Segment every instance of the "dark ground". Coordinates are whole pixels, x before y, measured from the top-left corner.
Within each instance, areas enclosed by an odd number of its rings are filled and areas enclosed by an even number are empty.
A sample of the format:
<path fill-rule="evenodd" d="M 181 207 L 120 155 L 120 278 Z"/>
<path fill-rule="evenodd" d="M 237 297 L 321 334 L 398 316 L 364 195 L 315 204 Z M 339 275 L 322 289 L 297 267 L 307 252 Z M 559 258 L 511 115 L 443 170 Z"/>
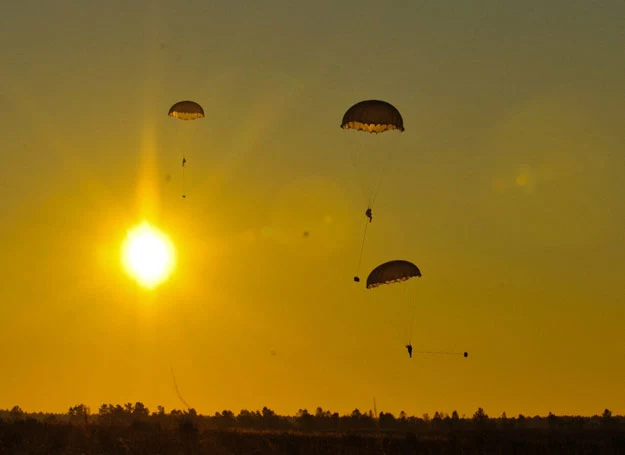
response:
<path fill-rule="evenodd" d="M 319 431 L 293 431 L 225 429 L 201 429 L 190 420 L 181 419 L 175 427 L 168 428 L 158 423 L 137 421 L 129 425 L 93 425 L 39 422 L 33 418 L 19 421 L 0 423 L 0 454 L 212 454 L 216 455 L 237 454 L 259 455 L 264 454 L 312 455 L 317 454 L 365 455 L 370 454 L 425 454 L 429 455 L 448 454 L 625 454 L 625 431 L 601 428 L 570 431 L 548 429 L 479 429 L 414 432 L 349 431 L 345 432 Z"/>

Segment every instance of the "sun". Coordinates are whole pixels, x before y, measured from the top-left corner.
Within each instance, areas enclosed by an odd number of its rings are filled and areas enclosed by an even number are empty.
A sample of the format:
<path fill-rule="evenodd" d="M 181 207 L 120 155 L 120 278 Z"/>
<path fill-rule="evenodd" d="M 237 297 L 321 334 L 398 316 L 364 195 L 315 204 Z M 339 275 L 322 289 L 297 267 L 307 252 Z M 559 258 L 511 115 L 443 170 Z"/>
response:
<path fill-rule="evenodd" d="M 128 231 L 121 248 L 121 258 L 125 271 L 143 287 L 147 289 L 152 289 L 161 284 L 169 278 L 175 266 L 175 249 L 168 236 L 146 221 L 142 222 Z"/>

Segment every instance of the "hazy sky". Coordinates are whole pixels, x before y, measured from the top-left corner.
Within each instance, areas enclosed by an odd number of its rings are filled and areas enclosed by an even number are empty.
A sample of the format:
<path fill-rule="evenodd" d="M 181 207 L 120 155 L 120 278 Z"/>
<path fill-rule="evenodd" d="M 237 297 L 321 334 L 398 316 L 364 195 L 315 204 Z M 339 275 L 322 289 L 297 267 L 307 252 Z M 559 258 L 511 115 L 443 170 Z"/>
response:
<path fill-rule="evenodd" d="M 559 414 L 625 413 L 625 351 L 623 279 L 625 268 L 625 127 L 625 3 L 621 1 L 392 1 L 384 9 L 375 1 L 269 2 L 185 1 L 42 2 L 25 0 L 0 7 L 1 102 L 0 193 L 0 355 L 0 407 L 62 412 L 75 405 L 142 401 L 149 407 L 181 408 L 169 372 L 173 366 L 182 396 L 201 413 L 269 407 L 283 414 L 318 406 L 342 413 L 371 409 L 375 397 L 379 409 L 392 413 L 474 412 L 480 405 L 489 414 Z M 169 234 L 178 251 L 178 266 L 170 281 L 150 293 L 139 288 L 123 273 L 118 253 L 127 229 L 146 218 Z M 359 176 L 369 183 L 379 175 L 385 177 L 375 204 L 360 274 L 390 259 L 407 259 L 418 265 L 424 276 L 387 289 L 367 290 L 353 282 L 367 203 L 360 190 Z M 376 137 L 338 128 L 345 110 L 358 101 L 373 98 L 392 102 L 404 115 L 405 133 L 390 132 Z M 167 117 L 170 105 L 186 98 L 202 103 L 207 117 L 190 123 Z M 469 351 L 470 357 L 407 355 L 404 346 L 413 315 L 412 342 L 416 350 Z M 360 173 L 349 158 L 355 156 L 357 164 L 387 163 L 385 173 Z M 186 199 L 181 199 L 181 155 L 187 156 Z"/>

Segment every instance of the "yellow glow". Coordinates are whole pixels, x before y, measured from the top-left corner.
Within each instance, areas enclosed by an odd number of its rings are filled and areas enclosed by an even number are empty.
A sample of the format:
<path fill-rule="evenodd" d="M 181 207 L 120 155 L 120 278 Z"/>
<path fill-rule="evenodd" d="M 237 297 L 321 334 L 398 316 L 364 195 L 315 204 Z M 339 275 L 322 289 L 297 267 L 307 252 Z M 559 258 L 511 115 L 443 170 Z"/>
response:
<path fill-rule="evenodd" d="M 144 288 L 151 289 L 166 281 L 173 271 L 175 264 L 175 249 L 172 243 L 166 235 L 146 221 L 144 221 L 128 231 L 127 235 L 122 245 L 122 261 L 125 271 Z"/>
<path fill-rule="evenodd" d="M 517 176 L 516 181 L 518 185 L 523 186 L 527 184 L 528 182 L 528 176 L 525 174 L 521 174 Z"/>

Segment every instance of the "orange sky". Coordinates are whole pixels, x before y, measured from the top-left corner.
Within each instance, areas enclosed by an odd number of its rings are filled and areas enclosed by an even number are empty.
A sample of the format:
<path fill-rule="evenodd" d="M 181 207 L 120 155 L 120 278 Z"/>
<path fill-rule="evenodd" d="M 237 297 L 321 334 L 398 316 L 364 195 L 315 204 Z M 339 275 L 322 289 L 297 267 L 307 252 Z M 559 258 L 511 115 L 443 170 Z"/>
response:
<path fill-rule="evenodd" d="M 384 11 L 373 2 L 261 3 L 139 1 L 81 5 L 62 0 L 44 5 L 20 1 L 3 7 L 0 57 L 3 62 L 0 222 L 0 311 L 3 372 L 0 376 L 0 408 L 61 412 L 74 405 L 143 401 L 150 409 L 180 407 L 169 373 L 174 368 L 182 396 L 201 413 L 269 407 L 283 414 L 318 406 L 342 413 L 371 408 L 375 396 L 379 410 L 415 414 L 456 411 L 470 415 L 480 406 L 489 414 L 596 414 L 607 408 L 624 414 L 625 340 L 622 332 L 625 211 L 623 133 L 625 58 L 623 52 L 625 3 L 609 2 L 591 7 L 587 2 L 482 2 L 479 7 L 449 2 L 394 2 Z M 126 231 L 145 218 L 167 232 L 178 250 L 178 267 L 169 281 L 151 292 L 140 289 L 124 274 L 118 254 Z M 354 154 L 358 165 L 388 163 L 368 234 L 360 275 L 390 259 L 407 259 L 418 265 L 424 277 L 387 289 L 366 290 L 351 281 L 358 258 L 366 205 L 358 184 L 381 175 L 357 171 L 349 157 Z M 372 98 L 390 101 L 403 113 L 405 133 L 388 132 L 375 139 L 339 128 L 343 113 L 355 102 Z M 190 98 L 204 105 L 205 119 L 185 123 L 166 116 L 171 103 Z M 470 357 L 421 355 L 408 359 L 404 346 L 413 316 L 412 341 L 416 351 L 470 351 Z M 183 201 L 180 162 L 183 153 L 188 160 Z"/>

